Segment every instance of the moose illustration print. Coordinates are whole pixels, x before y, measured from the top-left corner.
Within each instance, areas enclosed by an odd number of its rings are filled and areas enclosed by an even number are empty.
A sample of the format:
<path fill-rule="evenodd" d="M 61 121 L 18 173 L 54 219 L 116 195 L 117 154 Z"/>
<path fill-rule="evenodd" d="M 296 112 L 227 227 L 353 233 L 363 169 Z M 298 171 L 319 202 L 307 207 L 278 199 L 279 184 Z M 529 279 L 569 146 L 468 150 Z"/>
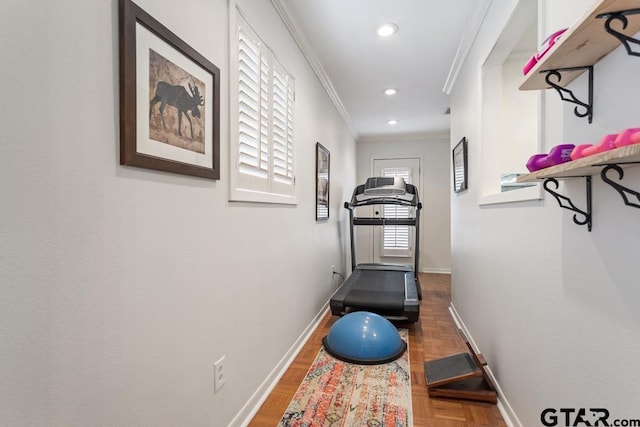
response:
<path fill-rule="evenodd" d="M 151 100 L 150 107 L 150 118 L 153 111 L 154 104 L 161 102 L 159 109 L 162 122 L 163 128 L 166 129 L 164 118 L 164 111 L 166 104 L 176 108 L 178 112 L 178 125 L 177 129 L 178 135 L 182 136 L 181 129 L 182 116 L 184 115 L 189 122 L 191 133 L 191 139 L 193 139 L 193 127 L 192 122 L 187 113 L 190 111 L 192 116 L 196 118 L 202 117 L 197 107 L 204 105 L 203 97 L 199 95 L 199 91 L 197 86 L 192 86 L 189 82 L 189 87 L 191 94 L 190 96 L 183 86 L 175 86 L 161 80 L 157 85 L 155 97 Z"/>
<path fill-rule="evenodd" d="M 200 153 L 204 153 L 204 140 L 205 118 L 203 93 L 205 93 L 204 83 L 180 67 L 151 49 L 149 53 L 149 93 L 152 97 L 149 102 L 149 137 L 154 140 Z M 183 126 L 183 115 L 188 126 Z"/>

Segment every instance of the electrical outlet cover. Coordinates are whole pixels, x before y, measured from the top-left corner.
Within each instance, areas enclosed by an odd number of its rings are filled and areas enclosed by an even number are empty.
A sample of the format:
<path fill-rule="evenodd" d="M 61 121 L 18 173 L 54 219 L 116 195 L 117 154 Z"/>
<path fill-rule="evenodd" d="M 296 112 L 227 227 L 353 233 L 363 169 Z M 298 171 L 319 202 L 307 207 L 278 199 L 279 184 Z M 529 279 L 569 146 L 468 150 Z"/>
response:
<path fill-rule="evenodd" d="M 225 385 L 226 381 L 226 375 L 224 371 L 224 362 L 225 358 L 223 355 L 214 365 L 214 390 L 216 393 Z"/>

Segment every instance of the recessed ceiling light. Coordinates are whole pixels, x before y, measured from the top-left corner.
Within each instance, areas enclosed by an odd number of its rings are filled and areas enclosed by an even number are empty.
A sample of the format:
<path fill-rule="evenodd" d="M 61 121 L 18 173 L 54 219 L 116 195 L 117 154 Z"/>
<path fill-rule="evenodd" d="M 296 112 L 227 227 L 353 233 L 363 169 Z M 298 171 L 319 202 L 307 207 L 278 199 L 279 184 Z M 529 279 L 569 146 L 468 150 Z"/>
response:
<path fill-rule="evenodd" d="M 387 123 L 390 125 L 395 125 L 399 122 L 397 120 L 393 119 L 391 121 L 390 119 Z"/>
<path fill-rule="evenodd" d="M 384 92 L 385 95 L 390 96 L 395 95 L 397 92 L 397 90 L 393 88 L 388 88 L 390 89 L 386 89 Z"/>
<path fill-rule="evenodd" d="M 389 23 L 381 25 L 377 29 L 377 34 L 381 37 L 388 37 L 394 34 L 398 31 L 398 25 L 397 25 L 393 23 Z"/>

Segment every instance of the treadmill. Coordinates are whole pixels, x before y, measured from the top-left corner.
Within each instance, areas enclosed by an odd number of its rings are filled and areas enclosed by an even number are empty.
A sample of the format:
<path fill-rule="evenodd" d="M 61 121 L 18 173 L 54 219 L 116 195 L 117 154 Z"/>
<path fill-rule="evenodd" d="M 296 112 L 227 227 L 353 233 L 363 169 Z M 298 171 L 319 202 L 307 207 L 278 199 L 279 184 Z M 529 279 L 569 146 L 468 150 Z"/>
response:
<path fill-rule="evenodd" d="M 419 217 L 422 206 L 415 185 L 407 184 L 402 177 L 373 177 L 367 179 L 366 183 L 355 188 L 350 202 L 345 202 L 344 207 L 349 210 L 350 222 L 351 255 L 352 273 L 331 298 L 330 307 L 333 315 L 341 316 L 354 311 L 369 311 L 383 316 L 394 323 L 413 323 L 419 319 L 419 301 L 422 297 L 420 285 L 417 277 L 419 253 Z M 356 265 L 354 230 L 355 226 L 384 226 L 387 225 L 401 225 L 414 226 L 415 232 L 414 265 L 402 265 L 369 263 Z M 355 217 L 354 212 L 357 207 L 387 204 L 415 207 L 413 218 Z"/>

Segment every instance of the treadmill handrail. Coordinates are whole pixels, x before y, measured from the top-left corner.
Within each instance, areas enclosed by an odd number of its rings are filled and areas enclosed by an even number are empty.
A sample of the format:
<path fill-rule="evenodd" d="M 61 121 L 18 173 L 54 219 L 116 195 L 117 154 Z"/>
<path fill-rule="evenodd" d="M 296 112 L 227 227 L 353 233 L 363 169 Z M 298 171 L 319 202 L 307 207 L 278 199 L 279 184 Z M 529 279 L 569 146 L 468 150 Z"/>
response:
<path fill-rule="evenodd" d="M 347 209 L 355 209 L 356 207 L 374 205 L 400 205 L 412 207 L 416 207 L 418 209 L 422 209 L 422 203 L 418 201 L 416 197 L 411 201 L 386 197 L 382 197 L 378 198 L 372 198 L 364 200 L 358 201 L 345 202 L 344 207 Z"/>
<path fill-rule="evenodd" d="M 417 188 L 412 184 L 405 183 L 405 193 L 413 196 L 410 200 L 387 196 L 367 197 L 359 201 L 356 196 L 364 194 L 365 188 L 364 184 L 358 186 L 354 189 L 350 203 L 345 201 L 344 206 L 349 212 L 349 223 L 351 258 L 352 272 L 356 267 L 355 235 L 354 230 L 356 225 L 370 225 L 374 226 L 383 225 L 404 225 L 413 226 L 415 231 L 414 238 L 414 271 L 416 275 L 419 271 L 418 266 L 419 262 L 420 242 L 420 211 L 422 208 L 422 204 L 419 199 Z M 355 208 L 360 206 L 375 205 L 385 204 L 410 206 L 416 208 L 414 218 L 402 219 L 368 218 L 357 218 L 354 216 Z M 393 223 L 390 221 L 407 221 L 400 223 Z"/>
<path fill-rule="evenodd" d="M 397 225 L 416 226 L 416 218 L 378 218 L 358 217 L 354 217 L 353 225 L 378 226 L 393 225 Z"/>
<path fill-rule="evenodd" d="M 410 195 L 412 199 L 408 200 L 400 196 L 396 197 L 386 195 L 380 196 L 367 196 L 363 200 L 358 200 L 357 196 L 363 195 L 365 190 L 365 185 L 359 185 L 354 189 L 351 200 L 349 202 L 345 202 L 344 207 L 351 210 L 359 206 L 364 206 L 380 204 L 385 205 L 402 205 L 416 207 L 418 210 L 422 208 L 419 198 L 417 188 L 412 184 L 405 184 L 405 195 L 402 196 Z"/>

